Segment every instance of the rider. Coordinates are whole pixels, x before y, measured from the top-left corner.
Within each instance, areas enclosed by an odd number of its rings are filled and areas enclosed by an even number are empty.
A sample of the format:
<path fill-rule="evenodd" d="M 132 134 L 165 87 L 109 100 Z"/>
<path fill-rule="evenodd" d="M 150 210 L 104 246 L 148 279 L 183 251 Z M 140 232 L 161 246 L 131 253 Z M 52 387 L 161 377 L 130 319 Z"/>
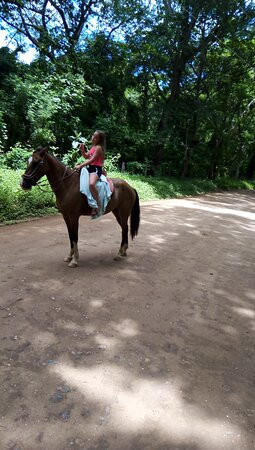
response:
<path fill-rule="evenodd" d="M 85 152 L 84 144 L 80 144 L 81 153 L 85 159 L 88 159 L 83 163 L 79 164 L 74 167 L 79 170 L 86 166 L 89 173 L 89 185 L 91 193 L 97 203 L 98 208 L 92 208 L 92 216 L 97 215 L 100 205 L 98 191 L 96 187 L 96 183 L 102 174 L 105 153 L 106 141 L 106 137 L 104 131 L 96 130 L 92 136 L 92 140 L 93 146 L 88 152 Z"/>

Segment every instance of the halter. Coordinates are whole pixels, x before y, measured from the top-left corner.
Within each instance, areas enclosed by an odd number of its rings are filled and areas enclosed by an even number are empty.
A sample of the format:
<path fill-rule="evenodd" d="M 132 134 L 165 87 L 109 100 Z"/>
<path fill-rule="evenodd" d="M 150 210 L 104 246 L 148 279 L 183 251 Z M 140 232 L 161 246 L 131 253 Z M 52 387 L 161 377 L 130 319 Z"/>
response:
<path fill-rule="evenodd" d="M 40 160 L 42 161 L 39 161 L 37 165 L 32 172 L 33 173 L 26 175 L 28 174 L 24 174 L 23 177 L 24 178 L 30 180 L 31 180 L 31 179 L 35 181 L 35 185 L 37 183 L 34 179 L 34 175 L 35 175 L 39 168 L 44 162 L 44 160 Z"/>

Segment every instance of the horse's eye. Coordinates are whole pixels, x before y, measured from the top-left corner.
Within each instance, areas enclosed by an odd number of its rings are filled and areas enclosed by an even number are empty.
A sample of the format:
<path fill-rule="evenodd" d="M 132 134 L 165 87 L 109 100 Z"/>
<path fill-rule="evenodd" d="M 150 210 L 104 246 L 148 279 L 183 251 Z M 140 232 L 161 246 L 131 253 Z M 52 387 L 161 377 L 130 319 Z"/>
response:
<path fill-rule="evenodd" d="M 29 157 L 28 162 L 29 165 L 31 163 L 33 159 L 32 157 L 33 156 Z"/>

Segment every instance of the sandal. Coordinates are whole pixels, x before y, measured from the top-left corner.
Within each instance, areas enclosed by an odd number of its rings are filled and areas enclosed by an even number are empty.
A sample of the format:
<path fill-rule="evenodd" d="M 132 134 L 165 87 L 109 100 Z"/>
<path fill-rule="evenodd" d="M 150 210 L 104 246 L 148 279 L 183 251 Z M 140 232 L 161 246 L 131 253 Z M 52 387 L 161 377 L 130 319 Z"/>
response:
<path fill-rule="evenodd" d="M 93 217 L 97 215 L 98 213 L 98 208 L 92 208 L 91 215 Z"/>

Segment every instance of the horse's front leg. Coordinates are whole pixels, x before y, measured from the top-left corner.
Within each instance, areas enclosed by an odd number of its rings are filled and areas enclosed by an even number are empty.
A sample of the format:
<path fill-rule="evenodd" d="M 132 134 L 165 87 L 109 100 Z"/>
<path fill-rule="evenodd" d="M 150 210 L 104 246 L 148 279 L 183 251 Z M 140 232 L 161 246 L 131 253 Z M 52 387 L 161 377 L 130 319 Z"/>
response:
<path fill-rule="evenodd" d="M 70 242 L 70 251 L 69 253 L 64 259 L 65 262 L 69 262 L 68 266 L 72 268 L 77 267 L 78 263 L 79 256 L 78 247 L 78 218 L 77 220 L 73 220 L 71 221 L 64 217 L 68 230 Z"/>
<path fill-rule="evenodd" d="M 72 261 L 73 258 L 74 248 L 71 247 L 70 250 L 69 254 L 64 258 L 65 263 L 66 262 L 68 262 Z"/>

